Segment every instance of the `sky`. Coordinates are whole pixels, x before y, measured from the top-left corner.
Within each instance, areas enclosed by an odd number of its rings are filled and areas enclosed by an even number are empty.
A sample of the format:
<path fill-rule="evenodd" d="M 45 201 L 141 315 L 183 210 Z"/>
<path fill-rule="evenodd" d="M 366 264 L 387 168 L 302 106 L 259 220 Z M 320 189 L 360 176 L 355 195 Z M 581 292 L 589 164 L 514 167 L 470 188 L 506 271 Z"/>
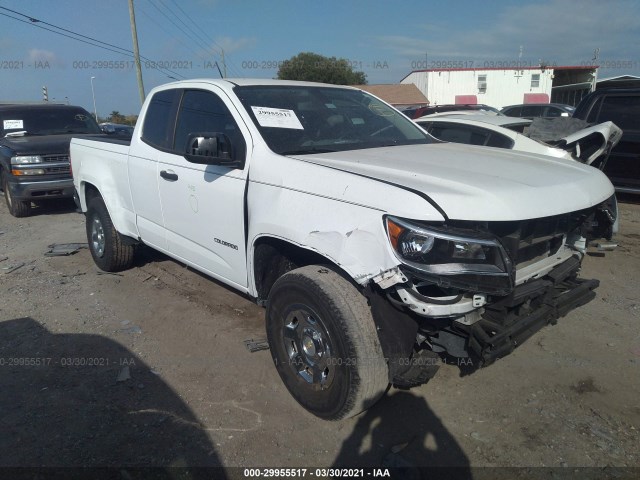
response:
<path fill-rule="evenodd" d="M 599 79 L 627 74 L 640 75 L 640 0 L 584 0 L 482 1 L 462 0 L 455 2 L 352 0 L 299 1 L 277 0 L 134 0 L 145 93 L 161 84 L 185 78 L 221 77 L 215 62 L 223 71 L 223 50 L 227 77 L 276 78 L 278 64 L 301 52 L 312 52 L 331 57 L 346 58 L 355 69 L 365 72 L 369 83 L 398 83 L 413 70 L 444 67 L 476 67 L 520 64 L 535 66 L 541 61 L 549 65 L 600 65 Z M 0 0 L 0 100 L 39 101 L 42 97 L 42 87 L 47 86 L 49 99 L 94 109 L 93 97 L 98 115 L 104 117 L 115 111 L 125 114 L 137 114 L 141 105 L 133 59 L 121 50 L 133 50 L 128 0 Z M 70 38 L 76 34 L 111 44 L 108 51 Z"/>

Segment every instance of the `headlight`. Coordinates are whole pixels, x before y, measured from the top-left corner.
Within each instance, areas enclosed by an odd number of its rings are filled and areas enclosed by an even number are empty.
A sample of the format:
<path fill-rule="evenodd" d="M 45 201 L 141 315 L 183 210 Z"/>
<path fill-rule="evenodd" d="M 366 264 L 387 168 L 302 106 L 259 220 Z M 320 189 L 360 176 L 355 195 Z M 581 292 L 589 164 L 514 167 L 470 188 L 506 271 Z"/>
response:
<path fill-rule="evenodd" d="M 480 232 L 446 227 L 417 225 L 411 222 L 394 217 L 386 217 L 387 234 L 393 250 L 400 261 L 422 276 L 439 284 L 474 289 L 481 291 L 505 293 L 513 289 L 512 264 L 506 252 L 497 239 L 491 235 Z"/>
<path fill-rule="evenodd" d="M 45 169 L 37 168 L 21 169 L 17 168 L 13 168 L 11 172 L 14 176 L 23 176 L 38 175 L 42 175 L 46 174 L 46 173 Z"/>
<path fill-rule="evenodd" d="M 33 156 L 15 156 L 11 157 L 11 165 L 19 165 L 36 164 L 43 163 L 43 156 L 35 155 Z"/>

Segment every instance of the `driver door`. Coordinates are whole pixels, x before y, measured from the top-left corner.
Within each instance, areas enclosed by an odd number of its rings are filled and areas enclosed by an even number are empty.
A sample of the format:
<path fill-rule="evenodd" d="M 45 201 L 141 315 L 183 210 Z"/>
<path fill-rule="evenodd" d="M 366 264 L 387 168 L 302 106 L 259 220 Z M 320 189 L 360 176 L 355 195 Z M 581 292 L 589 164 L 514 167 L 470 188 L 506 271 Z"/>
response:
<path fill-rule="evenodd" d="M 204 132 L 216 132 L 225 134 L 230 139 L 235 156 L 246 156 L 248 132 L 242 122 L 236 121 L 220 95 L 209 90 L 186 89 L 183 93 L 177 115 L 173 149 L 158 153 L 159 190 L 168 250 L 174 256 L 218 279 L 242 289 L 248 286 L 246 256 L 244 194 L 248 168 L 240 169 L 216 165 L 205 165 L 188 162 L 184 157 L 187 147 L 187 138 L 191 133 Z"/>

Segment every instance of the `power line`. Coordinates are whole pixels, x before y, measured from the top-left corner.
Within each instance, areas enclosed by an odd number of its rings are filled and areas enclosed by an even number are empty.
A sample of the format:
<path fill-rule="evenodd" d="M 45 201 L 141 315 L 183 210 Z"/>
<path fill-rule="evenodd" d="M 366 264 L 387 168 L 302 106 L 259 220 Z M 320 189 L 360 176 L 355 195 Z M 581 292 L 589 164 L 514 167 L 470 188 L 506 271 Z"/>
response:
<path fill-rule="evenodd" d="M 192 33 L 197 36 L 198 39 L 201 40 L 201 45 L 204 45 L 206 49 L 212 48 L 211 47 L 207 45 L 207 40 L 202 37 L 199 33 L 193 30 L 190 30 L 193 25 L 188 25 L 185 21 L 181 19 L 179 15 L 175 15 L 175 14 L 175 12 L 170 9 L 163 1 L 164 0 L 158 0 L 163 6 L 166 10 L 173 14 L 174 14 L 176 19 L 183 25 Z"/>
<path fill-rule="evenodd" d="M 0 6 L 0 9 L 6 10 L 18 15 L 22 16 L 26 18 L 33 23 L 41 23 L 55 28 L 72 34 L 77 36 L 91 40 L 112 47 L 122 50 L 127 51 L 126 49 L 98 40 L 94 38 L 77 33 L 59 26 L 54 25 L 42 20 L 37 19 L 8 8 Z"/>
<path fill-rule="evenodd" d="M 151 1 L 147 2 L 153 7 L 168 20 L 180 31 L 185 35 L 188 37 L 197 44 L 198 44 L 198 40 L 192 36 L 175 22 L 172 18 L 159 8 L 156 4 Z M 208 49 L 208 48 L 205 44 L 203 48 Z M 202 42 L 201 44 L 200 42 L 199 46 L 203 46 Z"/>
<path fill-rule="evenodd" d="M 87 44 L 122 55 L 128 55 L 127 53 L 121 52 L 96 44 L 67 35 L 56 31 L 30 22 L 4 13 L 0 12 L 0 15 L 13 19 L 18 21 L 41 29 L 46 30 L 59 35 Z"/>
<path fill-rule="evenodd" d="M 197 56 L 206 61 L 210 61 L 211 60 L 198 52 L 193 52 L 193 49 L 191 48 L 178 37 L 170 37 L 175 39 L 178 42 L 185 47 L 185 49 L 191 53 L 195 53 Z M 156 25 L 162 29 L 165 28 L 159 22 L 146 12 L 144 8 L 139 8 L 139 11 Z"/>
<path fill-rule="evenodd" d="M 196 44 L 203 48 L 205 52 L 210 51 L 215 56 L 216 55 L 221 56 L 221 52 L 215 50 L 208 42 L 206 38 L 204 38 L 192 29 L 192 25 L 187 24 L 184 20 L 181 19 L 179 14 L 174 11 L 162 0 L 157 0 L 167 12 L 177 19 L 180 23 L 186 27 L 187 31 L 179 25 L 169 16 L 163 11 L 151 0 L 148 0 L 150 4 L 168 20 L 181 32 Z M 195 22 L 189 16 L 185 14 L 186 18 L 195 25 Z M 184 10 L 180 9 L 181 13 L 185 13 Z M 216 44 L 213 40 L 210 42 Z"/>
<path fill-rule="evenodd" d="M 204 35 L 205 41 L 207 38 L 209 42 L 216 46 L 222 51 L 224 50 L 222 46 L 216 42 L 213 38 L 209 37 L 207 32 L 203 29 L 189 16 L 187 12 L 183 10 L 175 0 L 170 0 L 190 22 L 194 26 Z M 240 71 L 234 63 L 227 57 L 226 63 L 230 66 L 229 70 L 233 69 L 236 73 L 236 76 L 241 77 Z"/>
<path fill-rule="evenodd" d="M 32 26 L 81 42 L 89 45 L 133 58 L 134 56 L 132 51 L 88 36 L 83 35 L 56 25 L 35 18 L 20 12 L 0 6 L 1 9 L 14 13 L 28 19 L 28 21 L 9 15 L 0 12 L 0 14 L 7 17 Z M 159 67 L 149 59 L 141 55 L 140 57 L 149 62 L 151 67 L 160 72 L 168 76 L 166 72 L 185 78 L 184 76 L 167 68 L 163 68 Z M 41 23 L 59 30 L 70 33 L 76 37 L 54 30 L 50 29 L 38 24 Z M 91 41 L 82 40 L 83 37 Z M 115 48 L 122 51 L 113 50 Z"/>

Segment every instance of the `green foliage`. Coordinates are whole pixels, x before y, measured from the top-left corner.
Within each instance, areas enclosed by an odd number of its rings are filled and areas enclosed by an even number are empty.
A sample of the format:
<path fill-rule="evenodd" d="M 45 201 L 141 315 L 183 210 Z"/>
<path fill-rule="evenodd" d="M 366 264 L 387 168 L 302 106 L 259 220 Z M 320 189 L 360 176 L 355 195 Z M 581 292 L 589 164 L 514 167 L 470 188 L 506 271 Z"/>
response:
<path fill-rule="evenodd" d="M 99 116 L 98 123 L 105 123 L 105 122 L 121 124 L 134 126 L 136 124 L 138 116 L 137 114 L 123 115 L 118 111 L 113 111 L 106 117 Z"/>
<path fill-rule="evenodd" d="M 277 78 L 284 80 L 293 80 L 310 81 L 343 85 L 359 85 L 367 83 L 366 74 L 360 71 L 354 71 L 349 63 L 346 59 L 333 57 L 327 57 L 317 54 L 309 52 L 302 52 L 288 60 L 286 60 L 278 70 Z"/>
<path fill-rule="evenodd" d="M 121 115 L 119 111 L 112 111 L 110 115 L 110 122 L 118 124 L 120 124 L 124 123 L 125 119 L 126 118 L 122 115 Z"/>

